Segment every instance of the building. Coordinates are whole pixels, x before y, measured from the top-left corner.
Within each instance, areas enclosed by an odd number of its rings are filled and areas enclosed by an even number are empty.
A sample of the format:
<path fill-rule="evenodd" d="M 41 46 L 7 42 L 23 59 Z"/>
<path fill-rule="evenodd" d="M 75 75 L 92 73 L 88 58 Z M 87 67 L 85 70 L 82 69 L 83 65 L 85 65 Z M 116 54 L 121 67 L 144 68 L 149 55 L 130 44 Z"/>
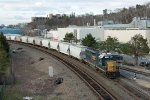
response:
<path fill-rule="evenodd" d="M 112 21 L 111 24 L 107 24 L 105 21 L 105 24 L 101 24 L 101 26 L 99 26 L 104 28 L 104 40 L 106 40 L 108 36 L 114 37 L 118 38 L 119 42 L 125 43 L 131 40 L 132 37 L 137 34 L 141 34 L 143 37 L 144 38 L 148 40 L 148 45 L 150 48 L 150 20 L 146 18 L 133 18 L 133 21 L 131 23 L 127 24 L 112 24 Z"/>
<path fill-rule="evenodd" d="M 50 18 L 48 17 L 32 17 L 31 20 L 33 22 L 37 22 L 39 24 L 45 24 L 45 22 Z"/>
<path fill-rule="evenodd" d="M 61 15 L 60 14 L 56 14 L 54 15 L 50 13 L 50 14 L 47 15 L 47 17 L 31 17 L 31 22 L 36 22 L 40 24 L 44 24 L 48 19 L 57 18 L 61 17 Z"/>
<path fill-rule="evenodd" d="M 52 40 L 58 40 L 59 32 L 56 30 L 51 30 L 47 32 L 44 36 L 46 38 L 48 38 Z"/>
<path fill-rule="evenodd" d="M 146 29 L 150 29 L 150 19 L 146 18 L 144 18 L 134 17 L 132 22 L 128 24 L 114 24 L 114 22 L 112 21 L 100 21 L 99 24 L 100 27 L 104 27 L 106 29 L 124 29 L 131 28 Z"/>
<path fill-rule="evenodd" d="M 73 25 L 74 26 L 70 26 L 66 28 L 58 28 L 59 36 L 58 35 L 58 40 L 63 40 L 67 32 L 68 33 L 73 33 L 73 35 L 78 39 L 76 40 L 80 40 L 83 39 L 86 35 L 90 33 L 91 35 L 92 33 L 93 38 L 94 36 L 96 40 L 99 41 L 103 41 L 104 37 L 103 39 L 104 35 L 103 37 L 104 34 L 102 33 L 104 33 L 102 29 L 98 27 L 90 26 L 85 27 L 81 27 Z"/>
<path fill-rule="evenodd" d="M 118 41 L 124 43 L 125 43 L 131 40 L 131 39 L 134 35 L 139 34 L 143 36 L 143 38 L 147 39 L 148 40 L 148 44 L 150 48 L 150 30 L 146 30 L 132 29 L 127 29 L 125 30 L 105 30 L 104 34 L 105 34 L 104 36 L 104 40 L 106 40 L 108 36 L 114 37 L 118 38 Z"/>
<path fill-rule="evenodd" d="M 66 33 L 73 33 L 74 36 L 79 40 L 83 39 L 87 34 L 91 33 L 92 36 L 98 41 L 105 41 L 107 38 L 109 36 L 118 38 L 119 42 L 125 43 L 129 41 L 133 36 L 137 34 L 141 34 L 144 38 L 148 40 L 148 44 L 150 48 L 150 20 L 146 18 L 133 18 L 133 21 L 131 23 L 127 24 L 114 24 L 113 21 L 102 21 L 98 23 L 100 25 L 98 26 L 80 26 L 72 25 L 68 27 L 64 28 L 59 28 L 54 32 L 55 31 L 51 31 L 51 38 L 56 38 L 60 41 L 63 41 L 64 37 L 65 37 Z"/>
<path fill-rule="evenodd" d="M 118 38 L 119 42 L 125 43 L 129 41 L 133 36 L 137 34 L 141 34 L 144 38 L 148 40 L 148 44 L 150 48 L 150 20 L 146 18 L 133 18 L 133 21 L 131 23 L 127 24 L 114 24 L 114 22 L 112 21 L 102 21 L 98 23 L 100 25 L 98 26 L 97 27 L 95 23 L 95 26 L 80 26 L 72 25 L 65 28 L 59 28 L 56 30 L 52 30 L 45 35 L 45 38 L 47 35 L 47 38 L 54 39 L 61 41 L 63 41 L 65 37 L 66 33 L 73 33 L 74 36 L 79 40 L 84 39 L 87 34 L 91 33 L 92 36 L 98 41 L 105 41 L 107 38 L 109 36 Z"/>

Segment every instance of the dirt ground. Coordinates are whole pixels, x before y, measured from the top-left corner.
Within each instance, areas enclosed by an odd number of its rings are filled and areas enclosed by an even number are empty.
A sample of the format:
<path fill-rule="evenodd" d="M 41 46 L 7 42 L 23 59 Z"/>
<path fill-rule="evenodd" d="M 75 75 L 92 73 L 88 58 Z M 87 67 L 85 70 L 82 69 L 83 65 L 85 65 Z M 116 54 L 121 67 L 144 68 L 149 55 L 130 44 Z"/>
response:
<path fill-rule="evenodd" d="M 87 87 L 83 81 L 65 66 L 65 65 L 46 54 L 43 53 L 37 50 L 23 46 L 15 44 L 11 44 L 10 47 L 12 60 L 13 70 L 15 74 L 16 80 L 16 84 L 8 87 L 6 93 L 5 100 L 22 100 L 24 96 L 25 97 L 28 96 L 34 98 L 31 100 L 98 100 L 96 96 L 94 94 L 90 89 L 91 88 Z M 52 66 L 54 70 L 54 77 L 49 77 L 48 74 L 48 66 Z M 58 85 L 54 83 L 58 77 L 62 77 L 64 79 L 62 83 Z M 15 50 L 15 53 L 12 53 L 13 50 Z"/>

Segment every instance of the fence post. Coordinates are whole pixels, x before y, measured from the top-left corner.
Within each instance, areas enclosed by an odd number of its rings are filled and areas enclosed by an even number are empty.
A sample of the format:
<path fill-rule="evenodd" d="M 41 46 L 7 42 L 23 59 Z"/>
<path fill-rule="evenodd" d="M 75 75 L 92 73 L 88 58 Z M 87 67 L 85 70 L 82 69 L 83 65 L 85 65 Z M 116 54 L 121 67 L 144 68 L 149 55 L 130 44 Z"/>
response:
<path fill-rule="evenodd" d="M 2 87 L 0 87 L 0 100 L 2 100 Z"/>
<path fill-rule="evenodd" d="M 6 89 L 5 85 L 6 84 L 2 85 L 2 87 L 0 89 L 0 100 L 3 100 L 4 97 L 5 87 Z"/>

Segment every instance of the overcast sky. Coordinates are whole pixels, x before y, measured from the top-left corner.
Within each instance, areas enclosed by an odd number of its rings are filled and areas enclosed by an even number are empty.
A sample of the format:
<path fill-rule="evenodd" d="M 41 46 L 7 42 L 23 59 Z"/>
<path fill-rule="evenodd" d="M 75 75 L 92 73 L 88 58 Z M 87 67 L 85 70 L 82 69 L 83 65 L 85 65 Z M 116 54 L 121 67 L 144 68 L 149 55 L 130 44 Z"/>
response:
<path fill-rule="evenodd" d="M 25 22 L 29 22 L 31 21 L 31 17 L 38 16 L 45 16 L 49 13 L 58 14 L 70 14 L 73 12 L 75 12 L 77 14 L 93 13 L 94 14 L 102 14 L 103 9 L 109 9 L 113 11 L 118 8 L 128 7 L 130 6 L 134 6 L 137 4 L 144 4 L 148 2 L 150 2 L 150 0 L 0 0 L 0 24 L 4 24 L 6 25 L 11 24 L 15 24 Z"/>

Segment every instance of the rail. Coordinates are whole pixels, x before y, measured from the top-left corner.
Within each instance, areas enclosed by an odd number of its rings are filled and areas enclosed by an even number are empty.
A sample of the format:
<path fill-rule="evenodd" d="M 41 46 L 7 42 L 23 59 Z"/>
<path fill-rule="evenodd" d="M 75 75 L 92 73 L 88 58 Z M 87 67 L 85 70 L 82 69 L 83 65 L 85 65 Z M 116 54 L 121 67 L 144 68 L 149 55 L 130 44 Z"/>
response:
<path fill-rule="evenodd" d="M 146 76 L 150 76 L 150 73 L 148 73 L 140 71 L 133 69 L 124 67 L 120 67 L 120 69 L 125 70 L 132 72 L 134 72 L 138 74 L 141 74 Z"/>
<path fill-rule="evenodd" d="M 139 98 L 141 98 L 141 100 L 150 100 L 150 98 L 148 94 L 149 93 L 146 93 L 141 89 L 135 85 L 130 83 L 130 82 L 127 83 L 123 78 L 121 79 L 114 80 L 117 82 L 121 85 L 129 91 L 127 92 L 130 92 L 134 94 Z"/>
<path fill-rule="evenodd" d="M 80 67 L 82 66 L 79 66 L 75 63 L 71 61 L 69 57 L 65 55 L 63 55 L 53 50 L 48 49 L 41 47 L 29 44 L 18 42 L 13 42 L 16 43 L 23 44 L 23 45 L 37 49 L 43 52 L 52 56 L 57 59 L 64 64 L 70 69 L 76 73 L 88 86 L 92 89 L 95 94 L 96 92 L 96 94 L 100 100 L 116 100 L 118 99 L 114 96 L 108 91 L 99 83 L 89 74 L 81 68 Z"/>

